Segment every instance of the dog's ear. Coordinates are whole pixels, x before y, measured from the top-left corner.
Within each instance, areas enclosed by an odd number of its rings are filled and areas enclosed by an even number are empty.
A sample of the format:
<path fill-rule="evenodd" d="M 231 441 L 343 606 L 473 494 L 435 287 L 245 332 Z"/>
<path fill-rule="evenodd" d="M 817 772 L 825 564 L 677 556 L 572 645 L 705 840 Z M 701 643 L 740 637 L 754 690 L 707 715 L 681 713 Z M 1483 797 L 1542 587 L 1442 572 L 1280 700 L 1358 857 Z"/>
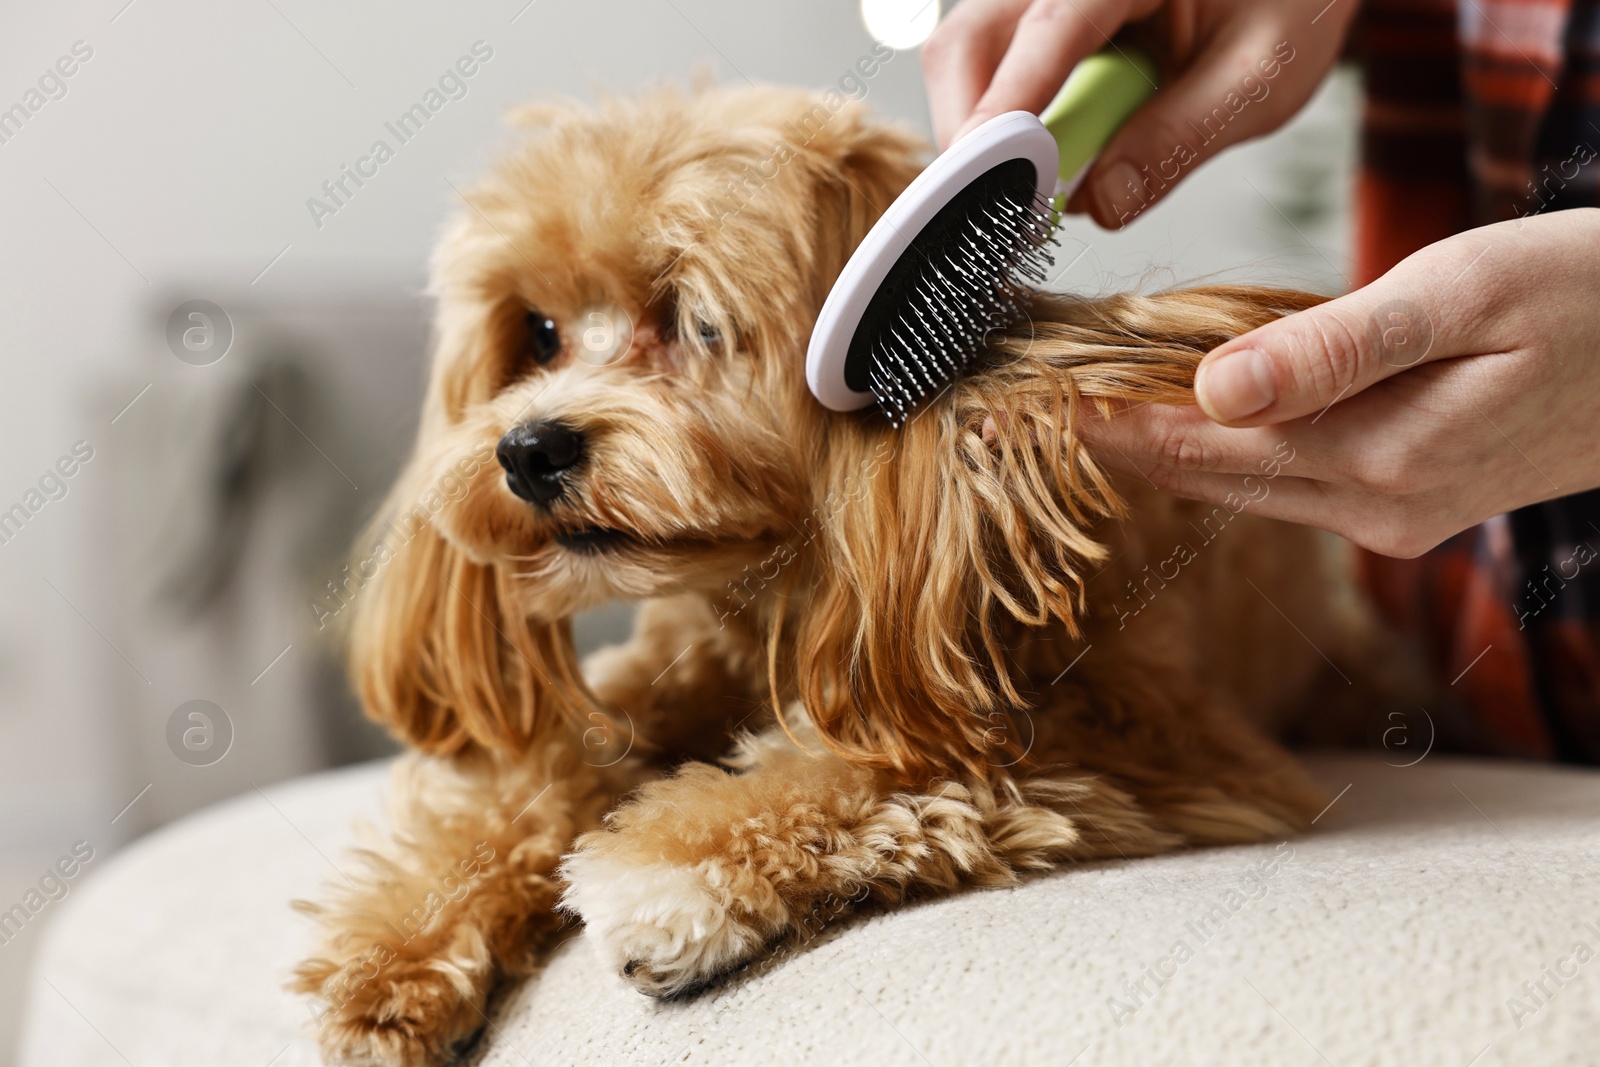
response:
<path fill-rule="evenodd" d="M 368 550 L 358 566 L 367 583 L 356 591 L 348 637 L 351 674 L 367 714 L 410 745 L 428 753 L 446 755 L 471 747 L 520 752 L 541 732 L 564 719 L 576 720 L 588 706 L 589 692 L 578 671 L 568 622 L 531 620 L 516 609 L 512 578 L 496 567 L 477 562 L 443 536 L 418 502 L 429 497 L 407 491 L 405 478 L 361 544 Z"/>
<path fill-rule="evenodd" d="M 926 142 L 908 129 L 870 120 L 868 109 L 861 102 L 846 102 L 836 111 L 829 111 L 826 98 L 786 125 L 786 135 L 797 141 L 799 158 L 806 160 L 815 176 L 815 191 L 811 207 L 817 222 L 819 247 L 830 261 L 818 264 L 818 281 L 823 282 L 822 297 L 848 257 L 887 208 L 923 168 L 930 151 Z"/>
<path fill-rule="evenodd" d="M 1105 552 L 1088 531 L 1094 518 L 1115 506 L 1107 480 L 1093 462 L 1077 457 L 1078 485 L 1069 484 L 1059 431 L 1052 446 L 998 453 L 982 440 L 981 425 L 948 406 L 928 411 L 899 431 L 858 426 L 828 450 L 827 489 L 816 510 L 817 588 L 800 624 L 796 653 L 802 703 L 826 745 L 853 761 L 879 766 L 917 784 L 956 765 L 982 775 L 986 766 L 1010 765 L 1019 755 L 1006 717 L 1032 702 L 1018 687 L 1011 640 L 1017 625 L 1039 627 L 1057 618 L 1074 630 L 1085 579 Z"/>
<path fill-rule="evenodd" d="M 1096 526 L 1124 509 L 1111 480 L 1080 441 L 1078 421 L 1119 402 L 1189 403 L 1195 366 L 1210 347 L 1321 300 L 1307 294 L 1239 287 L 1218 287 L 1147 297 L 1123 295 L 1097 301 L 1039 297 L 1032 319 L 996 342 L 982 372 L 967 377 L 896 432 L 879 418 L 841 418 L 831 422 L 815 515 L 816 592 L 800 624 L 796 653 L 801 700 L 824 742 L 851 760 L 885 768 L 914 783 L 958 766 L 980 775 L 1022 757 L 1008 716 L 1033 702 L 1019 658 L 1039 659 L 1036 641 L 1076 639 L 1086 607 L 1085 584 L 1106 558 Z"/>

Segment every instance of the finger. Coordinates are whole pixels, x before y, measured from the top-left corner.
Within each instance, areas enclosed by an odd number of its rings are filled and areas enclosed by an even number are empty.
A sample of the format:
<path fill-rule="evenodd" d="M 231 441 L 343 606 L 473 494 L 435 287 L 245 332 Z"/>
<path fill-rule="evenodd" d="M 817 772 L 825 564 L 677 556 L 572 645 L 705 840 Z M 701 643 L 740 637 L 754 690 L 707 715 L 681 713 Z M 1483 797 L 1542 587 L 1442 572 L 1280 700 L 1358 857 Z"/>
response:
<path fill-rule="evenodd" d="M 1274 477 L 1292 463 L 1296 476 L 1318 477 L 1326 474 L 1325 464 L 1317 462 L 1320 450 L 1303 448 L 1291 428 L 1282 426 L 1236 429 L 1217 425 L 1196 407 L 1149 404 L 1133 407 L 1109 420 L 1088 416 L 1079 423 L 1081 437 L 1098 458 L 1116 468 L 1146 476 L 1156 468 L 1172 472 L 1237 475 L 1264 474 Z"/>
<path fill-rule="evenodd" d="M 1130 0 L 1034 0 L 1021 15 L 1009 44 L 987 88 L 960 129 L 956 137 L 998 115 L 1017 109 L 1039 114 L 1050 104 L 1076 64 L 1088 55 L 1104 47 L 1128 17 Z"/>
<path fill-rule="evenodd" d="M 1174 495 L 1212 505 L 1213 509 L 1197 518 L 1195 528 L 1212 540 L 1234 516 L 1247 512 L 1257 516 L 1308 525 L 1338 533 L 1346 526 L 1354 495 L 1317 480 L 1284 474 L 1274 478 L 1253 474 L 1240 475 L 1191 472 L 1157 472 L 1153 483 L 1160 489 Z"/>
<path fill-rule="evenodd" d="M 1253 33 L 1244 41 L 1236 34 L 1221 32 L 1181 74 L 1139 110 L 1122 127 L 1101 152 L 1079 204 L 1088 208 L 1097 223 L 1107 228 L 1120 228 L 1162 199 L 1190 172 L 1225 148 L 1277 128 L 1310 94 L 1292 82 L 1307 71 L 1297 71 L 1274 56 L 1275 43 L 1270 32 Z"/>
<path fill-rule="evenodd" d="M 1477 252 L 1473 240 L 1453 238 L 1413 256 L 1370 285 L 1344 296 L 1271 322 L 1218 347 L 1202 360 L 1195 381 L 1196 400 L 1211 418 L 1227 425 L 1252 426 L 1320 415 L 1335 403 L 1346 402 L 1377 382 L 1423 363 L 1462 354 L 1473 347 L 1476 315 L 1469 302 L 1452 297 L 1464 264 Z"/>
<path fill-rule="evenodd" d="M 922 48 L 922 62 L 936 141 L 941 149 L 948 146 L 990 83 L 1029 0 L 965 0 L 942 22 Z"/>
<path fill-rule="evenodd" d="M 1188 521 L 1200 540 L 1188 542 L 1191 552 L 1223 535 L 1233 519 L 1244 514 L 1318 528 L 1337 535 L 1369 551 L 1398 558 L 1413 558 L 1425 553 L 1471 523 L 1455 523 L 1431 514 L 1421 518 L 1361 489 L 1308 478 L 1194 473 L 1155 472 L 1154 486 L 1173 495 L 1200 502 L 1203 508 Z"/>

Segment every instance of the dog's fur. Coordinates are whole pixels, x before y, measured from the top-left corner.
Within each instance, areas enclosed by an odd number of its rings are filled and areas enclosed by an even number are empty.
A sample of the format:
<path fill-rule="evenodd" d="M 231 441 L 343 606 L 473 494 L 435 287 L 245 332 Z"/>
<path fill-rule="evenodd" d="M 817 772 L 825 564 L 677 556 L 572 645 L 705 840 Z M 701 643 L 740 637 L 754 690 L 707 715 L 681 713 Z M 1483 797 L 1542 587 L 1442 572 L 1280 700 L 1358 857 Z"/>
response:
<path fill-rule="evenodd" d="M 1334 661 L 1354 681 L 1367 677 L 1372 633 L 1331 544 L 1309 531 L 1175 498 L 1101 469 L 1079 442 L 1075 424 L 1092 406 L 1187 401 L 1195 363 L 1210 347 L 1318 298 L 1239 286 L 1084 301 L 1040 297 L 1029 321 L 982 354 L 983 367 L 897 432 L 875 413 L 830 414 L 807 393 L 802 366 L 809 327 L 846 257 L 924 158 L 916 139 L 796 91 L 740 88 L 531 109 L 527 143 L 476 190 L 436 254 L 437 349 L 416 452 L 364 547 L 387 542 L 354 605 L 352 670 L 367 711 L 417 750 L 396 767 L 394 841 L 369 852 L 367 875 L 319 908 L 323 942 L 296 982 L 325 1005 L 318 1032 L 330 1060 L 364 1064 L 436 1064 L 481 1027 L 494 984 L 532 971 L 571 915 L 580 917 L 611 968 L 650 995 L 690 991 L 852 903 L 1015 883 L 1020 872 L 1086 858 L 1126 859 L 1189 845 L 1260 841 L 1303 830 L 1326 801 L 1273 739 Z M 490 454 L 513 425 L 554 420 L 585 433 L 588 449 L 556 502 L 540 507 L 514 496 Z M 642 601 L 631 642 L 575 662 L 569 617 L 609 597 Z M 632 325 L 625 356 L 591 361 L 579 342 L 592 310 Z M 564 349 L 545 366 L 526 359 L 525 314 L 533 307 L 559 323 Z M 604 544 L 579 544 L 573 532 L 621 531 Z M 1240 481 L 1244 503 L 1277 471 Z"/>

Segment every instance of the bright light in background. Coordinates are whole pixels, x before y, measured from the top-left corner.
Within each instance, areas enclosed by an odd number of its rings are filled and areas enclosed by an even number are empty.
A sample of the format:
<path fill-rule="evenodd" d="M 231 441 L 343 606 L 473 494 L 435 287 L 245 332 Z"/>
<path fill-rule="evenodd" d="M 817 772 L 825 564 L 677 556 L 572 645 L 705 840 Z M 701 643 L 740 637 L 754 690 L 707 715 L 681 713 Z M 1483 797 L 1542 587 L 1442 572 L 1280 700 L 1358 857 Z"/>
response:
<path fill-rule="evenodd" d="M 897 50 L 914 48 L 926 41 L 936 27 L 941 13 L 939 0 L 861 0 L 862 18 L 869 33 L 877 40 Z"/>

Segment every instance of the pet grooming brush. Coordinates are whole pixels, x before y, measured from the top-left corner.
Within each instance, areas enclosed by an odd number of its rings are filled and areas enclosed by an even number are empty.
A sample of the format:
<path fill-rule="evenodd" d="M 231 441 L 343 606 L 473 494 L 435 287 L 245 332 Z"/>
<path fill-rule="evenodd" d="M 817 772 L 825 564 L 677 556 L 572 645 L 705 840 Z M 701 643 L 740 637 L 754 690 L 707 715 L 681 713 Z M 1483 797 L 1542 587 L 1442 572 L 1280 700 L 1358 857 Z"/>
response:
<path fill-rule="evenodd" d="M 952 381 L 974 357 L 991 331 L 1012 325 L 1023 316 L 1033 287 L 1044 282 L 1053 258 L 1047 250 L 1061 207 L 1107 140 L 1155 89 L 1156 70 L 1149 58 L 1128 48 L 1092 55 L 1077 66 L 1042 117 L 1021 110 L 999 115 L 971 131 L 936 158 L 887 209 L 849 260 L 825 302 L 810 341 L 807 358 L 807 381 L 817 400 L 834 411 L 851 411 L 876 403 L 897 428 L 921 400 Z"/>

